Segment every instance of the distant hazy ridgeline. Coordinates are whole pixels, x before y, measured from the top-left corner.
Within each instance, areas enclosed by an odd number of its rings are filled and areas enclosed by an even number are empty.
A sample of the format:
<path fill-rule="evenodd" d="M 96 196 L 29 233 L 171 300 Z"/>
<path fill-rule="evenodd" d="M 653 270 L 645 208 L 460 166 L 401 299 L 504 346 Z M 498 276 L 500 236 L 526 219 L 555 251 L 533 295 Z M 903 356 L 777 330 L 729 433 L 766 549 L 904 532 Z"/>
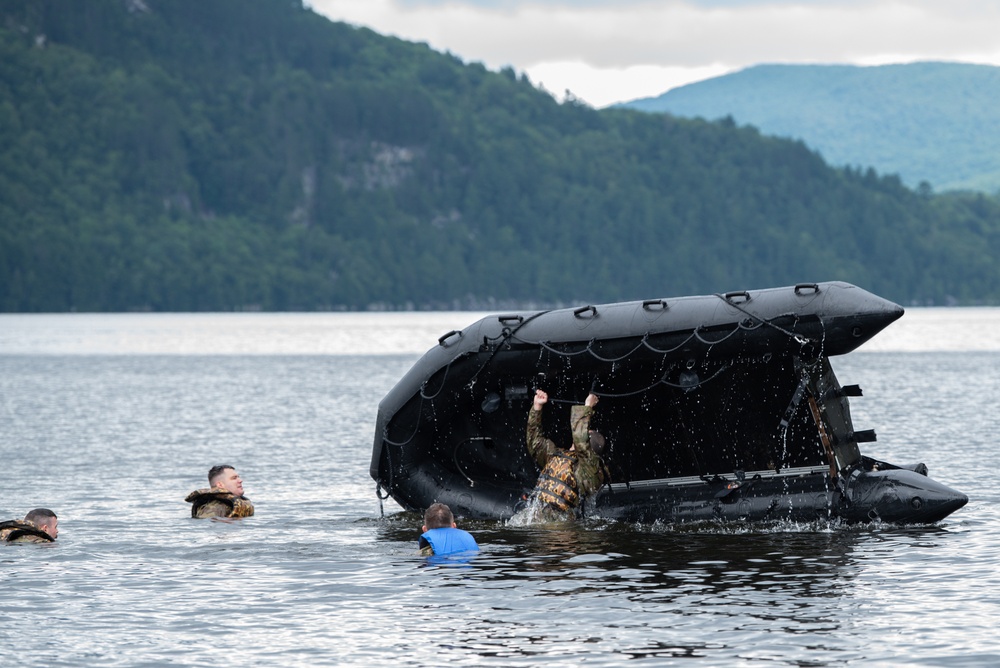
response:
<path fill-rule="evenodd" d="M 912 188 L 925 182 L 936 190 L 967 189 L 996 193 L 1000 190 L 1000 67 L 958 63 L 924 62 L 920 63 L 863 67 L 843 65 L 764 65 L 670 90 L 661 96 L 628 102 L 624 107 L 711 119 L 731 116 L 739 125 L 751 124 L 766 134 L 799 139 L 820 152 L 832 165 L 871 165 L 884 174 L 897 174 Z"/>

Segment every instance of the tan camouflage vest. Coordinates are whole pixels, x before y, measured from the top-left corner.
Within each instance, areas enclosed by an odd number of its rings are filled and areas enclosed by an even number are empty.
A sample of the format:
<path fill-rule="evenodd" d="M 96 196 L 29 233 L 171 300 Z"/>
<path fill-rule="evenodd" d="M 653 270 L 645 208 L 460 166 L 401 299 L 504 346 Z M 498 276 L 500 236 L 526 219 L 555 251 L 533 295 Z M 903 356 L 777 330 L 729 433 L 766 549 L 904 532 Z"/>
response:
<path fill-rule="evenodd" d="M 11 520 L 0 523 L 0 540 L 11 542 L 51 542 L 56 540 L 40 527 L 32 522 L 24 520 Z"/>
<path fill-rule="evenodd" d="M 252 502 L 245 497 L 237 497 L 227 490 L 220 487 L 213 488 L 196 490 L 187 495 L 185 501 L 192 503 L 192 518 L 201 518 L 218 517 L 239 518 L 254 516 L 254 508 Z"/>
<path fill-rule="evenodd" d="M 577 489 L 577 483 L 574 471 L 576 463 L 575 453 L 559 452 L 552 455 L 547 462 L 538 479 L 534 492 L 538 499 L 562 511 L 568 511 L 576 507 L 579 502 L 579 495 Z"/>

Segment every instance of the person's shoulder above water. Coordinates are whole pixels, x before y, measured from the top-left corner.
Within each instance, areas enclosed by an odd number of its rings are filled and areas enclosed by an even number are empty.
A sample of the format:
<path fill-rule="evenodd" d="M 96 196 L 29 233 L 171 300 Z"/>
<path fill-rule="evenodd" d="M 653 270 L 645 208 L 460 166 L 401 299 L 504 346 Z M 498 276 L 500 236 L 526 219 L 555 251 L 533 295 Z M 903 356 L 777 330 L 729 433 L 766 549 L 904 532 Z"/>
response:
<path fill-rule="evenodd" d="M 452 511 L 445 503 L 434 503 L 425 511 L 424 522 L 418 544 L 421 556 L 453 554 L 463 552 L 473 552 L 478 551 L 479 547 L 474 537 L 467 531 L 457 528 Z"/>
<path fill-rule="evenodd" d="M 478 544 L 470 533 L 456 527 L 442 527 L 428 530 L 421 535 L 419 543 L 421 556 L 444 555 L 465 552 L 474 552 L 479 550 Z"/>
<path fill-rule="evenodd" d="M 11 520 L 0 523 L 0 540 L 11 543 L 46 543 L 55 541 L 58 536 L 58 518 L 54 512 L 46 508 L 37 508 L 28 512 L 22 520 Z"/>
<path fill-rule="evenodd" d="M 210 468 L 208 475 L 209 488 L 198 489 L 188 494 L 184 500 L 192 504 L 191 514 L 192 518 L 238 518 L 254 516 L 254 507 L 251 501 L 244 496 L 243 481 L 232 465 L 222 464 Z"/>

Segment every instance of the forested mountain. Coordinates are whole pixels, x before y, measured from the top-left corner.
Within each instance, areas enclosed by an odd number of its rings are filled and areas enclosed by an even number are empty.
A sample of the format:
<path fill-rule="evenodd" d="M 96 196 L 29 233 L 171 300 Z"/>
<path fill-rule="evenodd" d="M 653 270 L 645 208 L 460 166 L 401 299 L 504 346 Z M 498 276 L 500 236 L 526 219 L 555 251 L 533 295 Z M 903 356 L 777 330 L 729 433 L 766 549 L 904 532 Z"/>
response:
<path fill-rule="evenodd" d="M 1000 189 L 1000 67 L 958 63 L 926 62 L 866 67 L 842 65 L 762 65 L 674 89 L 659 96 L 625 103 L 623 107 L 710 119 L 731 117 L 739 124 L 754 125 L 764 134 L 799 139 L 820 152 L 830 165 L 871 165 L 883 174 L 898 174 L 908 186 L 917 187 L 924 181 L 936 190 L 968 189 L 997 194 Z"/>
<path fill-rule="evenodd" d="M 572 101 L 560 103 L 512 70 L 494 72 L 418 45 L 326 20 L 293 0 L 2 0 L 0 9 L 0 311 L 436 308 L 508 308 L 514 304 L 576 304 L 766 287 L 833 279 L 847 280 L 901 303 L 1000 303 L 1000 202 L 986 196 L 920 194 L 870 169 L 833 169 L 801 143 L 762 136 L 753 128 L 623 110 L 596 110 Z"/>

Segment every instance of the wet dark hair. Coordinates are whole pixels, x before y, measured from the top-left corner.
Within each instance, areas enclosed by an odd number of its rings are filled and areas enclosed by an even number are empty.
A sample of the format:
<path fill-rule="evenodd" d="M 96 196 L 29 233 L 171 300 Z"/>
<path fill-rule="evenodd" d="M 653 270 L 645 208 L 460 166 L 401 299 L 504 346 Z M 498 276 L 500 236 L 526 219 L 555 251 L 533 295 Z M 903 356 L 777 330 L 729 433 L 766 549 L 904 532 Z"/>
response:
<path fill-rule="evenodd" d="M 424 525 L 429 529 L 445 527 L 450 527 L 454 520 L 453 514 L 448 505 L 441 503 L 434 503 L 425 511 L 424 518 Z"/>
<path fill-rule="evenodd" d="M 24 519 L 34 523 L 44 523 L 52 519 L 57 519 L 57 515 L 53 511 L 46 508 L 35 508 L 27 513 Z"/>
<path fill-rule="evenodd" d="M 594 453 L 599 456 L 602 455 L 606 447 L 606 440 L 603 435 L 596 431 L 592 431 L 590 434 L 589 439 L 590 446 Z"/>
<path fill-rule="evenodd" d="M 214 479 L 220 475 L 224 470 L 231 469 L 235 470 L 233 466 L 226 464 L 222 464 L 211 467 L 208 473 L 208 480 L 210 485 L 212 484 Z"/>

